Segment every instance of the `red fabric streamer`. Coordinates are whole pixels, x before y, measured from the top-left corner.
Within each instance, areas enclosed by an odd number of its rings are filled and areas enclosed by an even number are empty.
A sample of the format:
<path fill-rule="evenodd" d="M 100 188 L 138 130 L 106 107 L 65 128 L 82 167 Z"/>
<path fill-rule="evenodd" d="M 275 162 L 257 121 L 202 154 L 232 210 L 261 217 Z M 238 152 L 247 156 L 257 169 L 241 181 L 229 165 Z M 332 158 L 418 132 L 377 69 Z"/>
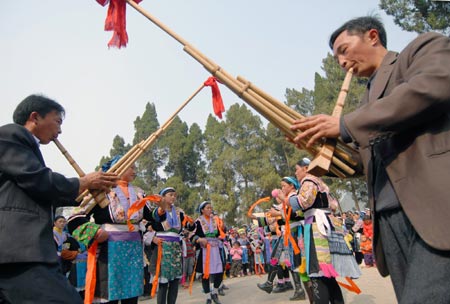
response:
<path fill-rule="evenodd" d="M 217 82 L 219 81 L 215 78 L 216 77 L 210 76 L 204 83 L 205 86 L 210 86 L 212 90 L 213 106 L 214 112 L 221 120 L 222 118 L 222 113 L 226 111 L 225 110 L 223 102 Z"/>
<path fill-rule="evenodd" d="M 128 41 L 128 36 L 126 30 L 126 0 L 96 0 L 100 5 L 104 6 L 109 3 L 108 11 L 107 16 L 105 22 L 105 31 L 113 31 L 113 35 L 111 39 L 108 43 L 108 47 L 115 47 L 119 48 L 127 46 Z M 143 0 L 133 0 L 137 3 L 141 2 Z"/>

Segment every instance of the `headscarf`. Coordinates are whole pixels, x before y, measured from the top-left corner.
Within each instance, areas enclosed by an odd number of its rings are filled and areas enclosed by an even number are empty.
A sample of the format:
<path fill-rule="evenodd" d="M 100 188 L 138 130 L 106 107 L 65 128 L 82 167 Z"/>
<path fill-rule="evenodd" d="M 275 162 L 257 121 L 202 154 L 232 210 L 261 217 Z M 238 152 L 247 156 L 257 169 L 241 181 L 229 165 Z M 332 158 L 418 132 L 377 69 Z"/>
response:
<path fill-rule="evenodd" d="M 200 203 L 197 209 L 197 212 L 201 214 L 202 213 L 201 211 L 205 208 L 207 204 L 211 204 L 211 202 L 209 201 L 202 201 L 204 202 Z"/>
<path fill-rule="evenodd" d="M 172 192 L 176 192 L 174 188 L 172 187 L 166 187 L 162 189 L 159 193 L 160 196 L 163 196 L 167 194 L 168 193 Z"/>
<path fill-rule="evenodd" d="M 111 167 L 119 161 L 122 156 L 123 155 L 117 155 L 112 158 L 112 159 L 105 163 L 101 166 L 103 172 L 107 172 Z"/>
<path fill-rule="evenodd" d="M 303 158 L 297 162 L 297 165 L 301 167 L 305 167 L 309 165 L 311 162 L 309 158 L 305 157 Z"/>
<path fill-rule="evenodd" d="M 283 181 L 294 186 L 297 191 L 300 187 L 298 180 L 294 177 L 288 176 L 287 177 L 283 177 L 282 180 Z"/>

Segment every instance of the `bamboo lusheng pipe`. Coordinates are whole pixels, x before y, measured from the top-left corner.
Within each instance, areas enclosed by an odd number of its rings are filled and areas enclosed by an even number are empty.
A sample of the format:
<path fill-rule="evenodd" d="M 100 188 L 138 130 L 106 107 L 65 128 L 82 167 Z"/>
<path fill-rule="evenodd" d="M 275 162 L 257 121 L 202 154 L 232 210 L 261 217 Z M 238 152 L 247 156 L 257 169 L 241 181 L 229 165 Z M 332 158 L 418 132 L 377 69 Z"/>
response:
<path fill-rule="evenodd" d="M 278 113 L 279 117 L 281 117 L 281 124 L 285 119 L 289 123 L 287 132 L 285 131 L 286 136 L 292 139 L 295 137 L 296 133 L 290 130 L 289 126 L 291 125 L 295 119 L 300 119 L 304 117 L 292 109 L 288 106 L 283 103 L 277 101 L 271 97 L 268 98 L 266 93 L 266 98 L 261 97 L 258 93 L 254 88 L 254 86 L 243 78 L 238 75 L 238 80 L 243 83 L 247 84 L 249 88 L 249 93 L 255 97 L 259 97 L 262 98 L 262 103 L 269 108 L 270 108 L 269 112 L 273 112 Z M 337 157 L 334 161 L 338 167 L 346 172 L 350 175 L 354 175 L 354 170 L 345 164 L 344 161 L 348 163 L 353 167 L 357 165 L 356 161 L 352 159 L 338 146 L 336 149 L 336 157 Z M 305 145 L 305 141 L 300 142 L 301 148 L 308 151 L 312 154 L 315 155 L 321 148 L 317 145 L 313 146 L 310 152 Z M 277 120 L 274 124 L 280 128 L 280 129 L 285 130 L 285 127 L 278 125 L 280 122 Z M 271 103 L 266 100 L 270 98 L 274 100 Z M 338 176 L 343 177 L 342 175 L 336 174 Z"/>
<path fill-rule="evenodd" d="M 274 103 L 269 102 L 251 90 L 250 89 L 251 83 L 241 83 L 235 79 L 223 69 L 200 53 L 191 46 L 187 45 L 183 49 L 199 62 L 207 70 L 241 98 L 252 106 L 257 111 L 272 123 L 284 132 L 288 138 L 293 139 L 298 134 L 291 130 L 290 127 L 298 116 L 303 117 L 299 114 L 294 118 L 288 115 L 288 113 L 296 112 L 283 103 L 280 102 L 274 99 Z M 332 159 L 333 166 L 329 167 L 331 172 L 338 177 L 352 176 L 356 171 L 335 156 L 333 156 Z M 316 155 L 320 150 L 319 146 L 315 145 L 311 148 L 306 148 L 306 139 L 300 142 L 299 144 L 301 148 L 306 150 L 312 155 Z"/>
<path fill-rule="evenodd" d="M 265 98 L 250 89 L 254 86 L 242 77 L 238 77 L 242 82 L 237 82 L 233 77 L 220 67 L 193 48 L 189 44 L 183 49 L 193 57 L 211 73 L 227 86 L 241 98 L 252 106 L 256 110 L 284 132 L 288 138 L 292 139 L 298 134 L 291 130 L 290 127 L 295 119 L 300 119 L 304 117 L 285 104 L 280 102 L 264 92 Z M 353 175 L 355 171 L 339 159 L 333 156 L 333 163 L 349 175 Z M 320 150 L 320 146 L 316 145 L 309 149 L 306 148 L 306 144 L 307 138 L 299 143 L 300 147 L 313 155 L 317 154 Z M 337 156 L 340 156 L 352 166 L 357 166 L 356 161 L 352 160 L 342 149 L 338 148 Z M 344 173 L 331 167 L 332 173 L 339 177 L 345 177 Z M 347 149 L 353 149 L 347 146 Z"/>
<path fill-rule="evenodd" d="M 257 99 L 247 93 L 249 86 L 242 86 L 232 77 L 217 65 L 192 46 L 184 39 L 169 28 L 160 21 L 145 10 L 132 0 L 125 0 L 130 5 L 145 17 L 184 46 L 184 50 L 200 63 L 212 74 L 239 96 L 250 104 L 253 108 L 259 112 L 271 122 L 278 127 L 291 139 L 295 137 L 294 132 L 290 130 L 290 125 L 283 123 L 279 117 L 271 115 L 265 107 L 259 105 Z M 342 177 L 354 175 L 355 171 L 334 155 L 332 158 L 332 165 L 329 170 L 336 175 Z M 308 152 L 314 155 L 321 149 L 315 147 L 312 151 L 308 149 Z M 302 141 L 299 146 L 304 147 L 306 142 Z M 276 104 L 287 106 L 282 103 L 278 101 Z M 291 116 L 289 122 L 293 121 Z M 335 167 L 335 165 L 339 167 L 339 169 Z M 340 170 L 341 168 L 345 173 Z"/>
<path fill-rule="evenodd" d="M 223 83 L 240 97 L 248 103 L 257 111 L 272 123 L 284 132 L 288 138 L 293 139 L 298 134 L 293 131 L 290 128 L 296 118 L 291 117 L 286 113 L 289 113 L 288 108 L 291 112 L 294 111 L 286 105 L 278 101 L 274 104 L 269 102 L 256 93 L 249 90 L 251 84 L 244 84 L 240 83 L 218 66 L 197 52 L 190 46 L 185 46 L 184 50 L 194 58 Z M 347 175 L 352 176 L 356 171 L 335 156 L 332 157 L 333 166 L 330 167 L 330 171 L 335 175 L 339 177 L 344 177 Z M 311 148 L 306 148 L 306 140 L 300 142 L 300 146 L 314 156 L 320 151 L 320 147 L 316 145 Z M 280 110 L 285 108 L 285 111 Z"/>
<path fill-rule="evenodd" d="M 134 164 L 137 159 L 146 151 L 171 124 L 182 109 L 206 86 L 203 84 L 169 117 L 169 118 L 159 129 L 150 135 L 147 139 L 143 140 L 139 143 L 131 148 L 124 156 L 120 158 L 118 162 L 111 167 L 107 172 L 113 172 L 120 176 L 130 167 Z M 86 206 L 93 198 L 97 202 L 100 195 L 105 193 L 101 191 L 93 191 L 85 190 L 77 199 L 77 201 L 81 202 L 80 207 Z M 91 204 L 89 208 L 93 208 L 96 204 Z M 85 199 L 89 195 L 92 197 L 89 199 Z M 103 209 L 107 204 L 104 206 L 100 205 Z"/>
<path fill-rule="evenodd" d="M 61 144 L 59 140 L 55 138 L 53 141 L 57 147 L 63 155 L 68 161 L 71 166 L 73 167 L 77 174 L 81 177 L 85 176 L 85 173 L 72 157 L 62 144 Z"/>
<path fill-rule="evenodd" d="M 294 110 L 285 104 L 280 102 L 270 95 L 263 91 L 252 83 L 245 79 L 241 76 L 237 76 L 238 81 L 244 83 L 248 83 L 250 89 L 260 96 L 264 99 L 270 101 L 270 103 L 279 105 L 276 107 L 278 108 L 282 107 L 286 112 L 290 116 L 295 120 L 304 118 L 304 116 Z M 357 151 L 351 147 L 342 142 L 342 140 L 338 139 L 335 153 L 338 157 L 342 159 L 354 167 L 358 164 L 356 161 L 349 156 L 349 153 L 357 153 Z"/>
<path fill-rule="evenodd" d="M 71 166 L 72 166 L 79 176 L 80 177 L 86 176 L 85 175 L 85 173 L 72 157 L 62 144 L 60 142 L 58 139 L 54 139 L 53 141 L 62 154 L 63 154 L 68 161 Z M 108 203 L 106 196 L 103 192 L 99 193 L 95 198 L 97 203 L 101 206 L 106 206 Z"/>
<path fill-rule="evenodd" d="M 321 176 L 327 173 L 331 165 L 331 159 L 335 151 L 337 142 L 333 139 L 327 139 L 323 145 L 319 152 L 311 162 L 308 167 L 308 172 L 312 174 L 317 176 Z M 332 114 L 333 117 L 340 118 L 345 101 L 348 92 L 352 77 L 353 73 L 353 68 L 350 68 L 347 72 L 342 85 L 334 108 Z"/>

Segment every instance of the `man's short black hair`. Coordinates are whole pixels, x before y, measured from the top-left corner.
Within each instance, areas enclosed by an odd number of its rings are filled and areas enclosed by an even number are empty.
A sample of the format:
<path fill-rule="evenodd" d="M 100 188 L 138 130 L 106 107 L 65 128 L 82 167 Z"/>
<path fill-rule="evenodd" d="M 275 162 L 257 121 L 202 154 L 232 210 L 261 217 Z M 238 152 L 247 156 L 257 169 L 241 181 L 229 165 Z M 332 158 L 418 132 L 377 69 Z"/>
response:
<path fill-rule="evenodd" d="M 26 122 L 32 112 L 37 112 L 40 116 L 45 117 L 49 112 L 56 111 L 64 116 L 65 112 L 64 108 L 57 102 L 42 95 L 30 95 L 23 100 L 16 108 L 13 114 L 13 119 L 14 123 L 24 126 Z"/>
<path fill-rule="evenodd" d="M 359 17 L 348 21 L 336 30 L 333 33 L 330 38 L 329 43 L 330 48 L 333 49 L 333 46 L 336 39 L 342 32 L 347 31 L 351 34 L 357 34 L 361 35 L 372 29 L 376 29 L 379 34 L 380 41 L 383 47 L 387 48 L 387 38 L 385 29 L 383 24 L 378 17 L 370 16 L 366 16 L 364 17 Z"/>

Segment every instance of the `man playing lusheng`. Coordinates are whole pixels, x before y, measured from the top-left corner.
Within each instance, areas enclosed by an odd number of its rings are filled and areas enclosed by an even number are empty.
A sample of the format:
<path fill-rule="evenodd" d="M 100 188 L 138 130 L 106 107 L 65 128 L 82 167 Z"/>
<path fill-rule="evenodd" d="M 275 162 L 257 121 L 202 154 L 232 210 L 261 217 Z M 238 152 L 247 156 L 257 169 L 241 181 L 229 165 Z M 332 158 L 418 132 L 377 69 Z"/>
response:
<path fill-rule="evenodd" d="M 368 86 L 359 108 L 340 119 L 321 114 L 295 121 L 291 129 L 304 131 L 294 139 L 297 143 L 302 138 L 309 138 L 308 145 L 324 137 L 331 138 L 341 137 L 346 142 L 353 142 L 358 149 L 368 182 L 371 206 L 374 211 L 374 252 L 378 269 L 383 276 L 390 274 L 399 303 L 450 303 L 447 281 L 450 276 L 450 231 L 447 226 L 450 215 L 449 192 L 450 160 L 450 39 L 437 33 L 428 33 L 420 35 L 399 54 L 386 50 L 386 34 L 382 24 L 376 17 L 361 17 L 349 21 L 334 32 L 330 39 L 330 45 L 339 64 L 346 70 L 352 68 L 357 76 L 369 78 Z"/>
<path fill-rule="evenodd" d="M 13 115 L 14 124 L 8 124 L 0 127 L 0 303 L 82 303 L 82 299 L 60 270 L 52 229 L 53 223 L 52 209 L 60 204 L 71 204 L 79 194 L 86 189 L 95 189 L 106 190 L 115 184 L 117 176 L 111 173 L 93 172 L 79 178 L 67 178 L 60 174 L 51 171 L 45 164 L 39 148 L 39 144 L 47 144 L 60 135 L 64 111 L 63 107 L 54 101 L 43 96 L 31 95 L 22 101 L 17 107 Z"/>

